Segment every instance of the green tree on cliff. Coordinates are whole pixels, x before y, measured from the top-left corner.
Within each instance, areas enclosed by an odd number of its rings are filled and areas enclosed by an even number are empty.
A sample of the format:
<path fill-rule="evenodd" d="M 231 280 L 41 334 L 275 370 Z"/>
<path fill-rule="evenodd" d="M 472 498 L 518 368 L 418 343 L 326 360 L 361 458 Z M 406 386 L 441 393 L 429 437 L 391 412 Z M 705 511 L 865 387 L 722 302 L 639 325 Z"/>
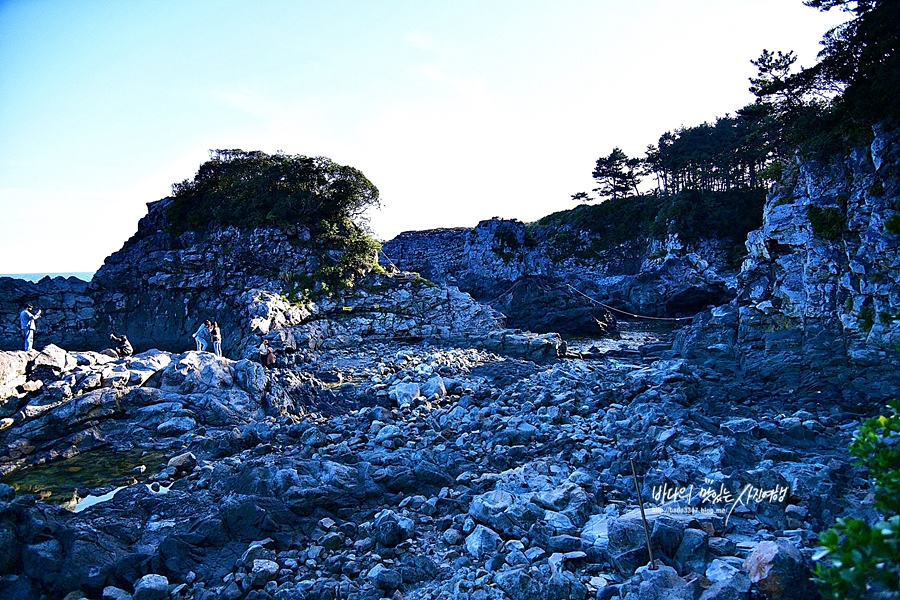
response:
<path fill-rule="evenodd" d="M 638 195 L 637 185 L 640 181 L 642 162 L 640 158 L 630 158 L 617 146 L 608 156 L 598 158 L 592 175 L 599 187 L 593 189 L 601 199 L 608 198 L 612 199 L 625 198 L 631 194 Z M 586 194 L 574 199 L 589 200 Z"/>
<path fill-rule="evenodd" d="M 825 140 L 833 143 L 849 136 L 868 135 L 873 124 L 886 119 L 900 119 L 900 99 L 897 92 L 900 87 L 900 3 L 895 0 L 804 0 L 805 5 L 825 11 L 837 8 L 853 16 L 850 20 L 829 30 L 823 38 L 818 64 L 792 72 L 796 58 L 792 52 L 776 54 L 765 50 L 759 59 L 753 62 L 759 70 L 759 75 L 751 80 L 751 90 L 757 97 L 757 104 L 768 108 L 780 127 L 782 137 L 792 146 L 810 147 Z"/>
<path fill-rule="evenodd" d="M 340 165 L 325 157 L 292 156 L 281 152 L 271 155 L 259 151 L 217 150 L 211 152 L 210 160 L 202 164 L 194 178 L 173 185 L 172 198 L 168 216 L 175 232 L 199 228 L 209 224 L 223 226 L 250 227 L 301 224 L 316 228 L 321 223 L 333 224 L 360 218 L 366 210 L 379 204 L 378 189 L 356 168 Z"/>

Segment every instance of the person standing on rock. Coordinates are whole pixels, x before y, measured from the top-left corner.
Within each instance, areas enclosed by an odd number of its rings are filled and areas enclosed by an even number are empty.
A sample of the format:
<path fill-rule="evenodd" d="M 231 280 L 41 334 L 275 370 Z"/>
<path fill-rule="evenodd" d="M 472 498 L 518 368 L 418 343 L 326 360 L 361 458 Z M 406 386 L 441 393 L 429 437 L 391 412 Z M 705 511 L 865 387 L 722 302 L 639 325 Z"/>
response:
<path fill-rule="evenodd" d="M 210 329 L 210 335 L 213 346 L 213 350 L 215 355 L 221 357 L 222 355 L 222 345 L 221 347 L 222 337 L 220 327 L 216 321 L 212 321 Z"/>
<path fill-rule="evenodd" d="M 210 338 L 210 328 L 211 324 L 209 320 L 205 320 L 200 326 L 193 336 L 197 344 L 197 351 L 200 352 L 205 351 L 209 344 Z"/>
<path fill-rule="evenodd" d="M 31 303 L 27 303 L 19 315 L 19 319 L 23 337 L 24 352 L 31 351 L 33 347 L 34 334 L 36 327 L 35 321 L 40 317 L 41 313 L 40 308 L 36 312 L 32 312 L 34 307 Z"/>
<path fill-rule="evenodd" d="M 260 364 L 265 368 L 273 368 L 275 363 L 274 349 L 270 345 L 268 340 L 264 339 L 258 349 Z"/>

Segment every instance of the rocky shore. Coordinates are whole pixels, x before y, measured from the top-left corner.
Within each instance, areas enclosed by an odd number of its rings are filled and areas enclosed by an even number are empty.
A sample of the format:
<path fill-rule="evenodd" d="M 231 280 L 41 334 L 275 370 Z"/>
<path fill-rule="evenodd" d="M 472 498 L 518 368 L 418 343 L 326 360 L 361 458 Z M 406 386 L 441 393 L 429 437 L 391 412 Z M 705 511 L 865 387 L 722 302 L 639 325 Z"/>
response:
<path fill-rule="evenodd" d="M 818 534 L 841 516 L 874 517 L 870 483 L 845 450 L 862 418 L 879 413 L 900 384 L 898 236 L 886 224 L 898 214 L 900 133 L 876 128 L 874 143 L 828 162 L 796 163 L 767 199 L 762 228 L 750 234 L 741 272 L 730 275 L 694 251 L 668 250 L 587 270 L 578 257 L 555 259 L 552 268 L 618 298 L 683 309 L 728 296 L 674 333 L 622 322 L 618 337 L 591 338 L 604 332 L 605 310 L 560 296 L 520 223 L 491 220 L 472 230 L 425 232 L 433 247 L 402 237 L 385 247 L 402 268 L 420 260 L 423 275 L 373 265 L 337 291 L 310 276 L 342 258 L 321 252 L 302 228 L 213 228 L 172 236 L 166 222 L 165 200 L 151 205 L 137 232 L 89 284 L 50 279 L 26 289 L 12 279 L 0 285 L 50 302 L 38 352 L 0 351 L 0 598 L 255 600 L 402 598 L 480 600 L 817 598 L 809 578 Z M 213 316 L 226 329 L 225 357 L 185 350 L 198 321 Z M 139 353 L 116 361 L 96 352 L 110 329 L 129 334 Z M 55 492 L 93 463 L 104 466 L 108 478 Z M 276 369 L 264 369 L 253 357 L 263 338 L 277 350 Z M 565 340 L 555 331 L 572 321 L 586 338 Z M 277 262 L 260 261 L 264 249 L 275 247 Z M 647 519 L 648 550 L 637 490 Z"/>
<path fill-rule="evenodd" d="M 0 466 L 10 479 L 30 466 L 70 457 L 139 449 L 164 459 L 134 466 L 131 482 L 105 501 L 74 512 L 4 488 L 0 515 L 4 598 L 61 597 L 75 590 L 89 598 L 377 598 L 399 594 L 412 598 L 696 598 L 746 598 L 751 590 L 775 589 L 769 597 L 801 598 L 816 532 L 837 515 L 864 510 L 865 481 L 844 452 L 859 416 L 828 405 L 792 407 L 780 399 L 728 405 L 712 392 L 718 385 L 684 360 L 660 360 L 661 342 L 616 348 L 621 358 L 559 360 L 543 364 L 473 348 L 376 342 L 363 348 L 315 351 L 303 367 L 265 370 L 258 364 L 190 352 L 178 356 L 154 351 L 120 361 L 50 348 L 34 357 L 35 370 L 18 387 L 36 389 L 26 407 L 3 422 L 0 440 L 7 449 Z M 650 571 L 630 466 L 632 458 L 640 471 L 658 570 Z M 77 490 L 78 497 L 99 497 L 114 488 Z M 665 491 L 693 487 L 690 497 Z"/>

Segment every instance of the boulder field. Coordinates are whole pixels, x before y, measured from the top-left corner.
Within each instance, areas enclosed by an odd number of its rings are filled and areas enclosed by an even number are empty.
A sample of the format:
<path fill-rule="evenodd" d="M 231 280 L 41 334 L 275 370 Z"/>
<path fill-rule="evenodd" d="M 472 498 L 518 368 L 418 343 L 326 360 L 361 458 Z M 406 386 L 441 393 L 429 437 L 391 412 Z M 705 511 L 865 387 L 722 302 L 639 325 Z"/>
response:
<path fill-rule="evenodd" d="M 0 589 L 4 598 L 315 598 L 629 598 L 748 598 L 753 589 L 775 598 L 811 598 L 807 579 L 816 533 L 841 514 L 865 514 L 868 484 L 845 450 L 860 416 L 828 403 L 792 405 L 789 398 L 774 397 L 727 405 L 711 370 L 645 350 L 666 345 L 626 336 L 599 359 L 566 358 L 539 362 L 451 344 L 373 342 L 361 347 L 318 350 L 305 354 L 306 362 L 265 370 L 258 363 L 193 352 L 179 354 L 151 351 L 121 360 L 49 347 L 38 353 L 2 353 L 3 364 L 30 363 L 31 370 L 6 384 L 17 411 L 0 421 L 1 470 L 8 482 L 71 457 L 130 456 L 126 477 L 99 488 L 76 489 L 63 506 L 0 486 L 0 555 L 3 559 Z M 631 470 L 632 459 L 639 473 L 656 569 L 651 571 Z"/>

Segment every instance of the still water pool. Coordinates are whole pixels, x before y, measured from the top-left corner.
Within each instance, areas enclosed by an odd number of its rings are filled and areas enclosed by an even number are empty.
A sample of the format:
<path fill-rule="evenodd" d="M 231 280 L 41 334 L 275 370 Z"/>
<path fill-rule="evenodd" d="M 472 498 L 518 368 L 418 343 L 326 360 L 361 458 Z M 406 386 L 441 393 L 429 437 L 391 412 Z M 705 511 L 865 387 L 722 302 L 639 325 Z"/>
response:
<path fill-rule="evenodd" d="M 14 487 L 18 494 L 38 494 L 44 501 L 74 507 L 76 492 L 83 489 L 113 488 L 136 483 L 159 471 L 166 455 L 162 452 L 137 449 L 116 452 L 110 449 L 99 449 L 84 453 L 69 459 L 55 461 L 23 469 L 0 478 L 0 482 Z"/>

